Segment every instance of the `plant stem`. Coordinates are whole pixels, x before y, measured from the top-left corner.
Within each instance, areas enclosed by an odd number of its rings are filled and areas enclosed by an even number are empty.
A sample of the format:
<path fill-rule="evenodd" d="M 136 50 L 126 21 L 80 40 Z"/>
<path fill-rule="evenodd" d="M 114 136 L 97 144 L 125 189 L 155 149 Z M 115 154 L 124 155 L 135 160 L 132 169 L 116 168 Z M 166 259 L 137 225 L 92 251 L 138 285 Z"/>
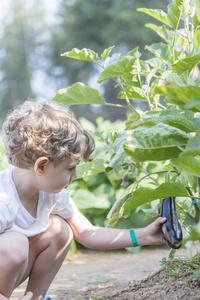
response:
<path fill-rule="evenodd" d="M 109 106 L 118 107 L 125 108 L 129 108 L 129 106 L 127 105 L 115 104 L 111 103 L 107 103 L 102 105 Z"/>
<path fill-rule="evenodd" d="M 196 225 L 199 221 L 200 219 L 200 210 L 197 204 L 198 203 L 194 203 L 195 212 L 195 216 L 194 221 Z M 198 176 L 198 188 L 200 191 L 200 179 Z M 199 190 L 199 194 L 200 196 L 200 192 Z"/>
<path fill-rule="evenodd" d="M 154 179 L 152 178 L 151 175 L 156 174 L 165 173 L 169 171 L 167 170 L 165 171 L 161 171 L 149 173 L 142 177 L 138 182 L 138 183 L 144 179 L 145 178 L 149 176 L 150 177 L 151 177 L 152 181 L 153 179 L 155 183 L 156 181 L 157 185 L 159 183 Z M 176 170 L 171 170 L 171 172 L 176 172 Z M 143 172 L 145 172 L 144 170 Z"/>
<path fill-rule="evenodd" d="M 140 115 L 131 104 L 129 98 L 127 96 L 126 91 L 125 93 L 123 86 L 122 88 L 125 94 L 126 101 L 130 109 L 133 111 L 140 117 Z"/>
<path fill-rule="evenodd" d="M 198 203 L 194 203 L 195 213 L 195 217 L 193 219 L 195 224 L 197 224 L 199 222 L 200 218 L 200 210 L 197 204 Z M 192 193 L 189 187 L 185 188 L 188 190 L 188 193 L 191 194 L 189 195 L 193 197 Z M 199 182 L 199 177 L 198 179 L 198 184 Z"/>
<path fill-rule="evenodd" d="M 187 35 L 188 45 L 188 54 L 190 54 L 191 50 L 191 46 L 190 35 L 189 24 L 189 20 L 187 16 L 185 19 L 185 30 Z"/>
<path fill-rule="evenodd" d="M 199 221 L 200 219 L 200 210 L 197 204 L 198 203 L 194 203 L 195 213 L 194 221 L 196 225 Z"/>
<path fill-rule="evenodd" d="M 174 45 L 175 47 L 175 41 L 177 33 L 179 22 L 180 22 L 181 14 L 179 16 L 179 21 L 178 19 L 177 25 L 175 29 L 175 31 L 172 43 L 172 53 L 173 65 L 175 62 L 175 50 Z"/>
<path fill-rule="evenodd" d="M 165 109 L 167 108 L 163 105 L 159 103 L 158 102 L 158 106 L 163 109 Z"/>
<path fill-rule="evenodd" d="M 152 108 L 153 106 L 150 101 L 149 97 L 147 97 L 144 93 L 144 96 L 146 99 L 148 103 L 150 111 L 151 110 L 152 112 Z"/>
<path fill-rule="evenodd" d="M 126 101 L 129 108 L 133 111 L 140 117 L 140 115 L 135 109 L 130 102 L 130 101 L 127 95 L 123 86 L 124 85 L 120 85 L 120 87 L 123 92 L 125 96 Z M 118 79 L 116 78 L 114 79 L 117 84 L 119 84 L 120 83 Z"/>
<path fill-rule="evenodd" d="M 189 213 L 188 212 L 188 211 L 181 206 L 178 202 L 176 202 L 177 206 L 182 210 L 191 218 L 192 218 L 193 222 L 194 221 L 194 217 Z"/>

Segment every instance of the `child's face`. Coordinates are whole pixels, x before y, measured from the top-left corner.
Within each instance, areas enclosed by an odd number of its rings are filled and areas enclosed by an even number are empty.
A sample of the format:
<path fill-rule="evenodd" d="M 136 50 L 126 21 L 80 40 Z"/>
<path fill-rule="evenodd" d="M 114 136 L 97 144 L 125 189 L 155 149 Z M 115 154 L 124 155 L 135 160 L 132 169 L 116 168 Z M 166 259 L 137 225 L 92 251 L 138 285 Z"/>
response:
<path fill-rule="evenodd" d="M 41 188 L 40 189 L 49 193 L 56 193 L 60 192 L 63 188 L 67 188 L 69 184 L 70 184 L 72 180 L 77 178 L 76 168 L 77 164 L 78 166 L 79 160 L 73 160 L 70 158 L 68 158 L 56 166 L 55 167 L 53 163 L 49 162 L 48 163 L 44 169 L 42 177 L 40 177 L 40 184 L 42 184 Z"/>

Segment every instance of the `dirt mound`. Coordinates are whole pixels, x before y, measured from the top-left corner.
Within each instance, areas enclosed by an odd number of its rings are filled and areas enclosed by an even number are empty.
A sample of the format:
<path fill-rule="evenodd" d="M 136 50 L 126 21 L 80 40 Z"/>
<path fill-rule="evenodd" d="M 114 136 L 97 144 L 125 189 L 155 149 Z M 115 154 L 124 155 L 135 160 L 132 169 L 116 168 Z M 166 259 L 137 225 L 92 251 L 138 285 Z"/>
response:
<path fill-rule="evenodd" d="M 148 277 L 147 279 L 143 280 L 139 283 L 134 283 L 130 285 L 125 289 L 122 288 L 125 286 L 119 284 L 115 285 L 102 284 L 95 287 L 89 289 L 80 295 L 77 294 L 75 299 L 90 299 L 94 296 L 94 299 L 109 300 L 153 300 L 157 299 L 168 300 L 200 300 L 200 287 L 197 281 L 192 281 L 192 274 L 189 272 L 182 275 L 174 276 L 172 277 L 168 275 L 166 271 L 160 271 L 155 274 Z M 61 291 L 63 292 L 58 294 L 57 299 L 62 300 L 68 300 L 72 299 L 70 293 Z"/>
<path fill-rule="evenodd" d="M 130 288 L 128 290 L 122 291 L 110 297 L 102 297 L 106 300 L 110 299 L 117 300 L 147 300 L 145 299 L 152 300 L 158 299 L 167 300 L 200 300 L 200 287 L 197 281 L 192 281 L 192 274 L 189 272 L 183 275 L 174 276 L 172 277 L 168 275 L 166 271 L 161 271 L 154 275 L 155 276 L 150 276 L 148 279 L 144 280 Z"/>

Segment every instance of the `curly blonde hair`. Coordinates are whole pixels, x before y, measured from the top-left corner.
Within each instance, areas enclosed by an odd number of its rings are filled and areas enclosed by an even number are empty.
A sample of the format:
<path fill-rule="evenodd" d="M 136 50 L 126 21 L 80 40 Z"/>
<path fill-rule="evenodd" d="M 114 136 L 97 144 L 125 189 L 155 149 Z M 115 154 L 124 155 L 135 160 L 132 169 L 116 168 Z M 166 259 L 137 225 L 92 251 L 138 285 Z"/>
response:
<path fill-rule="evenodd" d="M 7 117 L 3 125 L 3 138 L 9 162 L 13 165 L 26 169 L 34 165 L 35 162 L 39 157 L 44 156 L 48 157 L 55 165 L 69 157 L 75 160 L 79 160 L 84 159 L 86 162 L 92 159 L 91 155 L 94 150 L 94 141 L 92 137 L 80 124 L 75 117 L 72 111 L 65 107 L 53 102 L 39 102 L 25 101 L 22 106 L 10 113 Z"/>

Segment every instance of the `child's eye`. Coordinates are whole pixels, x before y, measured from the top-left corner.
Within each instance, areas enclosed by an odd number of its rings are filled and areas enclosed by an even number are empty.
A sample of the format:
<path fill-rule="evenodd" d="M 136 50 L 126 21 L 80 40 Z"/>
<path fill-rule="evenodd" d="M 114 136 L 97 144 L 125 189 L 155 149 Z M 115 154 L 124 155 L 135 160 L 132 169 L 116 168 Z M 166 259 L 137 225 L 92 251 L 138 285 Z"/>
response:
<path fill-rule="evenodd" d="M 71 171 L 75 169 L 77 167 L 72 167 L 74 168 L 67 169 Z"/>

